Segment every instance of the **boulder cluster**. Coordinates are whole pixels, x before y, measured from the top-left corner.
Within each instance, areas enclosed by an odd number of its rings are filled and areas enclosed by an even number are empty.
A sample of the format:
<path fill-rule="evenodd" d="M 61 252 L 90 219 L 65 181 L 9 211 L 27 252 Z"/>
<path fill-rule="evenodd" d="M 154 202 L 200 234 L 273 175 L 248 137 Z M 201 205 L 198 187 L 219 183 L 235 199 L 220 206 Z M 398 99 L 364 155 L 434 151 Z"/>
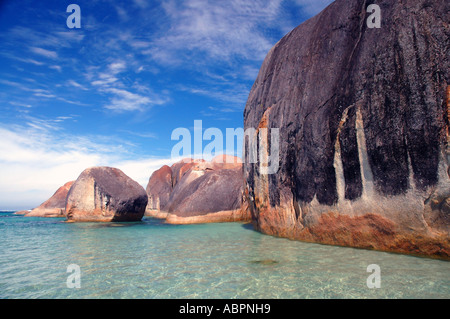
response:
<path fill-rule="evenodd" d="M 250 142 L 258 141 L 258 154 L 267 155 L 278 164 L 278 171 L 271 175 L 261 171 L 262 157 L 256 162 L 229 156 L 218 156 L 210 162 L 187 159 L 155 171 L 149 181 L 146 191 L 119 170 L 111 168 L 94 168 L 86 170 L 73 184 L 69 183 L 58 190 L 53 197 L 26 215 L 31 216 L 66 216 L 69 221 L 139 221 L 144 214 L 178 224 L 251 220 L 256 230 L 266 234 L 317 243 L 381 250 L 450 259 L 450 43 L 448 19 L 449 2 L 424 0 L 384 1 L 380 4 L 382 15 L 381 28 L 372 28 L 367 22 L 371 15 L 366 8 L 374 1 L 337 0 L 320 13 L 291 31 L 270 50 L 251 90 L 244 112 L 244 130 L 256 133 L 248 137 Z M 274 130 L 279 133 L 266 138 L 258 138 L 260 132 Z"/>
<path fill-rule="evenodd" d="M 64 217 L 70 222 L 133 222 L 140 221 L 144 215 L 166 219 L 168 223 L 179 224 L 194 223 L 227 222 L 249 220 L 250 215 L 243 213 L 242 207 L 243 193 L 243 182 L 242 163 L 239 158 L 228 156 L 218 156 L 210 162 L 185 159 L 171 166 L 164 166 L 152 174 L 146 190 L 140 185 L 117 168 L 105 167 L 97 167 L 89 168 L 82 172 L 76 181 L 68 182 L 57 190 L 53 196 L 38 207 L 30 211 L 17 212 L 28 217 Z"/>

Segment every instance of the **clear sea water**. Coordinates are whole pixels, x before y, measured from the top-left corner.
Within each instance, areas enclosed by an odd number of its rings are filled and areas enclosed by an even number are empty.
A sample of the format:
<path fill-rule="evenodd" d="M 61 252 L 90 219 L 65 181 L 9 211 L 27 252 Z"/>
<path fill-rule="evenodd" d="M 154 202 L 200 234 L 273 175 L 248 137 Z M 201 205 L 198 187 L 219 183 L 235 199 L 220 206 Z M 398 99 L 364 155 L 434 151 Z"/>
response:
<path fill-rule="evenodd" d="M 9 213 L 0 213 L 0 298 L 139 298 L 159 298 L 163 299 L 184 298 L 294 299 L 301 298 L 450 298 L 450 263 L 445 261 L 356 249 L 305 243 L 263 235 L 254 231 L 250 225 L 237 223 L 173 226 L 154 219 L 145 219 L 139 223 L 96 224 L 92 223 L 75 224 L 65 223 L 63 219 L 27 218 Z M 367 288 L 367 265 L 376 264 L 381 267 L 381 289 L 371 289 Z M 67 267 L 72 264 L 80 265 L 81 272 L 81 289 L 69 289 L 66 284 L 68 276 Z"/>

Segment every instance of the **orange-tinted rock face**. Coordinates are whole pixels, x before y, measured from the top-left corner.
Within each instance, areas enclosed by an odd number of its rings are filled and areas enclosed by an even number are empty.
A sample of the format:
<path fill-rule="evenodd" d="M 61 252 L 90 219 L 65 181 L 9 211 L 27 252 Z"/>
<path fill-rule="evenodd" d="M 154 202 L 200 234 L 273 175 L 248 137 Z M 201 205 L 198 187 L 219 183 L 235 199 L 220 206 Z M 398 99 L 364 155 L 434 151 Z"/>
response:
<path fill-rule="evenodd" d="M 242 161 L 239 157 L 237 157 L 229 155 L 220 155 L 215 157 L 214 157 L 211 162 L 213 166 L 217 169 L 242 169 L 243 162 Z"/>
<path fill-rule="evenodd" d="M 271 211 L 268 216 L 259 227 L 260 230 L 267 234 L 305 241 L 333 245 L 353 247 L 391 252 L 405 253 L 420 256 L 426 256 L 450 260 L 450 238 L 444 234 L 432 236 L 424 234 L 405 233 L 400 230 L 395 223 L 378 214 L 369 213 L 361 216 L 352 217 L 334 212 L 325 213 L 319 217 L 315 223 L 307 227 L 292 228 L 287 232 L 288 228 L 282 228 L 270 227 L 276 222 L 281 221 L 269 219 L 277 214 Z"/>
<path fill-rule="evenodd" d="M 171 168 L 172 172 L 172 186 L 175 186 L 184 174 L 191 168 L 199 163 L 204 162 L 203 160 L 199 161 L 195 161 L 191 159 L 186 158 L 177 163 L 173 164 Z"/>
<path fill-rule="evenodd" d="M 94 167 L 84 171 L 75 182 L 69 191 L 66 202 L 66 212 L 67 220 L 73 222 L 127 222 L 140 221 L 144 215 L 148 200 L 145 190 L 136 182 L 131 179 L 118 169 L 106 167 Z"/>
<path fill-rule="evenodd" d="M 190 217 L 225 211 L 239 210 L 241 206 L 243 179 L 242 179 L 242 169 L 220 169 L 218 170 L 194 171 L 190 171 L 186 173 L 175 187 L 171 196 L 168 208 L 169 213 L 182 217 Z"/>
<path fill-rule="evenodd" d="M 172 185 L 172 169 L 168 166 L 163 166 L 162 168 L 154 172 L 150 178 L 149 182 L 147 186 L 146 191 L 148 195 L 149 200 L 147 208 L 149 210 L 165 210 L 171 193 L 173 188 Z"/>
<path fill-rule="evenodd" d="M 210 162 L 202 161 L 184 160 L 171 166 L 171 178 L 169 169 L 163 167 L 152 175 L 147 190 L 150 198 L 160 205 L 147 206 L 147 215 L 159 218 L 165 218 L 167 222 L 176 224 L 191 223 L 223 222 L 249 220 L 250 216 L 247 210 L 242 209 L 243 191 L 242 163 L 238 158 L 227 156 L 220 156 L 215 158 Z M 170 195 L 167 200 L 168 191 Z M 171 180 L 172 184 L 167 183 Z"/>
<path fill-rule="evenodd" d="M 328 8 L 289 33 L 270 50 L 250 93 L 244 114 L 244 129 L 279 129 L 279 172 L 269 175 L 260 174 L 258 164 L 244 163 L 244 175 L 248 204 L 256 228 L 264 233 L 291 238 L 329 244 L 393 251 L 445 258 L 449 258 L 450 219 L 449 215 L 450 191 L 448 137 L 448 88 L 450 81 L 449 49 L 445 14 L 449 5 L 441 1 L 413 0 L 401 1 L 387 0 L 382 3 L 382 29 L 369 29 L 366 23 L 368 16 L 363 0 L 334 1 Z M 258 146 L 263 152 L 270 153 L 270 146 L 266 143 Z"/>
<path fill-rule="evenodd" d="M 64 217 L 65 205 L 66 198 L 69 191 L 74 182 L 72 181 L 67 183 L 61 187 L 55 192 L 53 196 L 43 203 L 38 207 L 34 209 L 30 212 L 25 215 L 28 217 Z"/>

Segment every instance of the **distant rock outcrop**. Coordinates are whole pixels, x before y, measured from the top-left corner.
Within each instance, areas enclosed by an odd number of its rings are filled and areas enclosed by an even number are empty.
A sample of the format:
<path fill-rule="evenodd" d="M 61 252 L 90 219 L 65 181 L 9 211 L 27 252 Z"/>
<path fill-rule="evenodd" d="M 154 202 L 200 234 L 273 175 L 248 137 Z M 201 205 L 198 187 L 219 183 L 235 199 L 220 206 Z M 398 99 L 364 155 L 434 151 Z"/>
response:
<path fill-rule="evenodd" d="M 18 211 L 14 212 L 14 215 L 26 215 L 32 211 L 30 210 L 21 210 L 23 211 Z"/>
<path fill-rule="evenodd" d="M 67 195 L 70 189 L 74 182 L 72 181 L 67 183 L 61 187 L 56 191 L 52 197 L 43 203 L 38 207 L 25 214 L 26 217 L 65 217 L 65 203 Z"/>
<path fill-rule="evenodd" d="M 446 100 L 446 91 L 450 82 L 450 56 L 449 1 L 410 0 L 400 1 L 390 0 L 380 1 L 382 28 L 367 28 L 367 6 L 374 1 L 337 0 L 315 17 L 307 21 L 289 33 L 270 50 L 251 91 L 244 113 L 245 129 L 280 128 L 279 170 L 276 174 L 264 175 L 259 172 L 259 164 L 245 163 L 246 194 L 255 227 L 263 233 L 307 241 L 439 257 L 450 259 L 450 192 L 448 139 L 449 111 Z M 268 154 L 272 148 L 263 138 L 258 148 Z"/>
<path fill-rule="evenodd" d="M 87 169 L 80 175 L 71 188 L 68 194 L 66 202 L 66 216 L 68 221 L 75 222 L 129 222 L 140 221 L 144 215 L 148 200 L 146 192 L 141 186 L 126 175 L 119 169 L 107 167 L 95 167 Z"/>
<path fill-rule="evenodd" d="M 210 162 L 187 159 L 175 164 L 170 168 L 166 166 L 155 172 L 152 176 L 147 187 L 147 191 L 151 204 L 147 209 L 147 215 L 159 218 L 165 218 L 168 223 L 179 224 L 222 222 L 228 222 L 249 220 L 250 216 L 243 207 L 243 186 L 242 163 L 238 158 L 227 156 L 218 156 Z M 167 181 L 172 180 L 172 185 Z"/>

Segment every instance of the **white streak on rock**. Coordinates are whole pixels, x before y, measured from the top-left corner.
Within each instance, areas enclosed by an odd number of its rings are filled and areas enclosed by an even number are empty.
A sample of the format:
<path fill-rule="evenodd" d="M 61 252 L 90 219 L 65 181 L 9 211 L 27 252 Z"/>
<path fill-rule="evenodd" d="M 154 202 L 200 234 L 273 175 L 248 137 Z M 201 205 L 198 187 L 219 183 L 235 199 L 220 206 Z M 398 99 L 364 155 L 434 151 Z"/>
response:
<path fill-rule="evenodd" d="M 361 176 L 363 188 L 362 197 L 365 198 L 372 198 L 374 195 L 374 180 L 368 158 L 364 128 L 363 118 L 362 117 L 361 111 L 358 107 L 355 114 L 357 115 L 356 122 L 357 140 L 358 148 L 359 160 L 361 167 Z"/>

